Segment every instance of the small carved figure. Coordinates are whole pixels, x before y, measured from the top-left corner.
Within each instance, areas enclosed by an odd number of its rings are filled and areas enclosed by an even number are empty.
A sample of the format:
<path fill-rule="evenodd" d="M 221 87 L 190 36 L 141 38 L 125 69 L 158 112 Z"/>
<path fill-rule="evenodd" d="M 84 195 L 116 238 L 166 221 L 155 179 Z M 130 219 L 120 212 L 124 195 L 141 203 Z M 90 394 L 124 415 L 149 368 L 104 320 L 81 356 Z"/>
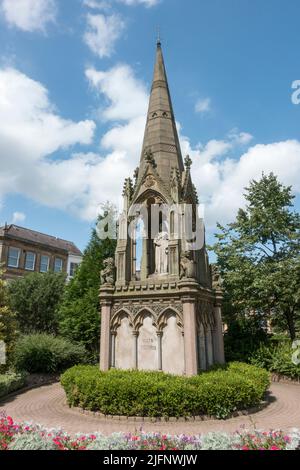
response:
<path fill-rule="evenodd" d="M 185 165 L 187 170 L 190 170 L 192 165 L 192 160 L 188 154 L 185 159 Z"/>
<path fill-rule="evenodd" d="M 147 188 L 150 188 L 154 186 L 156 181 L 155 180 L 154 176 L 152 175 L 148 175 L 145 180 L 144 182 L 144 186 Z"/>
<path fill-rule="evenodd" d="M 115 263 L 113 258 L 108 258 L 103 261 L 104 268 L 101 272 L 101 284 L 103 285 L 107 284 L 112 285 L 115 283 Z"/>
<path fill-rule="evenodd" d="M 211 264 L 211 270 L 212 284 L 212 288 L 216 290 L 222 290 L 223 286 L 223 281 L 221 277 L 220 271 L 218 265 L 214 264 Z"/>
<path fill-rule="evenodd" d="M 167 274 L 168 270 L 168 248 L 169 240 L 168 233 L 166 232 L 160 232 L 154 240 L 155 250 L 155 273 L 158 274 Z"/>
<path fill-rule="evenodd" d="M 157 164 L 156 164 L 154 156 L 151 150 L 147 150 L 145 153 L 145 157 L 144 157 L 146 162 L 151 165 L 152 165 L 153 168 L 156 168 L 157 166 Z"/>
<path fill-rule="evenodd" d="M 180 279 L 195 279 L 196 277 L 196 266 L 195 262 L 192 258 L 191 252 L 190 251 L 186 251 L 181 254 L 180 265 Z"/>

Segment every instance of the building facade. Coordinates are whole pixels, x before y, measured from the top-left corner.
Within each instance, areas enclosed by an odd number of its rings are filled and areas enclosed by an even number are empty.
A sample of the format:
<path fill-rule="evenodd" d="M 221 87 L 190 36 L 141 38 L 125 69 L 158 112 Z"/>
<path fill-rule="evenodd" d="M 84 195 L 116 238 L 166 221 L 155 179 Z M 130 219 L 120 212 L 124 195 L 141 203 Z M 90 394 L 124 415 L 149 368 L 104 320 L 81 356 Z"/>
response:
<path fill-rule="evenodd" d="M 3 267 L 5 271 L 4 277 L 8 280 L 12 280 L 33 272 L 46 273 L 49 271 L 67 273 L 67 279 L 72 278 L 77 267 L 81 263 L 82 257 L 81 251 L 71 242 L 15 225 L 11 224 L 0 228 L 0 263 Z"/>
<path fill-rule="evenodd" d="M 119 221 L 118 240 L 115 258 L 106 260 L 102 275 L 100 294 L 101 314 L 101 333 L 100 368 L 105 371 L 112 367 L 123 369 L 159 370 L 179 375 L 194 375 L 216 363 L 224 363 L 224 352 L 221 313 L 222 292 L 220 279 L 216 266 L 210 266 L 205 245 L 204 225 L 198 214 L 198 197 L 191 175 L 192 162 L 188 155 L 183 161 L 179 141 L 160 41 L 157 45 L 155 68 L 140 163 L 132 179 L 127 177 L 124 187 L 124 209 Z"/>

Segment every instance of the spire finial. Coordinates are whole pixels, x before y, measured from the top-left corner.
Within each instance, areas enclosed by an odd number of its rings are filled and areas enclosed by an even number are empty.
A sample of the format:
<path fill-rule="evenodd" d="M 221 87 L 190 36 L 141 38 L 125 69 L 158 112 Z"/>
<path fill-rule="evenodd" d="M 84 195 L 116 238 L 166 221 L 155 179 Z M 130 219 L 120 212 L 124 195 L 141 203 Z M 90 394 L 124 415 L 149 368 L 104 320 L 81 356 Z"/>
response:
<path fill-rule="evenodd" d="M 161 46 L 161 33 L 160 26 L 158 26 L 157 31 L 157 46 Z"/>

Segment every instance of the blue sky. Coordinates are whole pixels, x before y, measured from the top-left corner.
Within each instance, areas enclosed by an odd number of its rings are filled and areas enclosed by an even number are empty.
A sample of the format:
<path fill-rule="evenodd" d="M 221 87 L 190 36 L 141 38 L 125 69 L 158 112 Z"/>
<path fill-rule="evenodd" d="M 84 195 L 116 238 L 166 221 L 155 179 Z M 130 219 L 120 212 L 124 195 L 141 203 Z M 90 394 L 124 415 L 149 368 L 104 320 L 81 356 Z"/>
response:
<path fill-rule="evenodd" d="M 138 164 L 149 89 L 152 78 L 157 28 L 160 27 L 166 65 L 183 151 L 193 158 L 193 175 L 201 200 L 204 204 L 209 239 L 217 220 L 224 223 L 232 220 L 238 207 L 243 205 L 243 189 L 251 178 L 258 178 L 262 171 L 274 171 L 284 183 L 293 185 L 299 210 L 300 176 L 300 106 L 292 103 L 292 83 L 300 78 L 299 54 L 300 32 L 299 24 L 300 4 L 297 0 L 114 0 L 0 0 L 0 223 L 15 221 L 21 225 L 74 241 L 81 249 L 85 247 L 100 203 L 110 200 L 118 204 L 124 180 Z"/>

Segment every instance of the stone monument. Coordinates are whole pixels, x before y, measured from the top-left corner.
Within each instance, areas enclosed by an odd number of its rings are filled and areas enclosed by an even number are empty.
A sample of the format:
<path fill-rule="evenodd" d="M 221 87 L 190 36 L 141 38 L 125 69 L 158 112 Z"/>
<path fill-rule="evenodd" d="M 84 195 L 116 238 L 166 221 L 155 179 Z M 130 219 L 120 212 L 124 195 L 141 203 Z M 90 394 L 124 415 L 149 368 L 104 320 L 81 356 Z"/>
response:
<path fill-rule="evenodd" d="M 160 41 L 157 45 L 155 68 L 140 164 L 134 173 L 134 181 L 127 177 L 124 187 L 124 209 L 119 221 L 118 241 L 114 260 L 108 259 L 101 274 L 100 304 L 101 308 L 101 334 L 100 367 L 104 372 L 110 368 L 129 369 L 159 370 L 175 374 L 192 376 L 216 363 L 224 364 L 224 352 L 221 313 L 222 287 L 216 266 L 210 266 L 205 245 L 204 226 L 198 214 L 198 198 L 191 176 L 191 160 L 188 155 L 183 163 Z M 137 227 L 140 222 L 143 226 L 143 238 L 137 239 Z"/>

